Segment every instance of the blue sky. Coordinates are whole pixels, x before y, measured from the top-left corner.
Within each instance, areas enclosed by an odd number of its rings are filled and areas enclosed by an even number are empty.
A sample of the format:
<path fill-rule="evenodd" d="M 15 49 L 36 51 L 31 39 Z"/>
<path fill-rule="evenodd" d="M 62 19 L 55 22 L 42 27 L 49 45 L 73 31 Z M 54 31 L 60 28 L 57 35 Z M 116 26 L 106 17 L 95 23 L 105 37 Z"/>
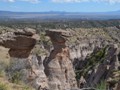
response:
<path fill-rule="evenodd" d="M 27 12 L 38 12 L 53 11 L 60 11 L 75 12 L 99 12 L 114 11 L 120 10 L 120 0 L 0 0 L 0 10 L 11 11 L 16 11 L 20 12 L 18 11 Z"/>

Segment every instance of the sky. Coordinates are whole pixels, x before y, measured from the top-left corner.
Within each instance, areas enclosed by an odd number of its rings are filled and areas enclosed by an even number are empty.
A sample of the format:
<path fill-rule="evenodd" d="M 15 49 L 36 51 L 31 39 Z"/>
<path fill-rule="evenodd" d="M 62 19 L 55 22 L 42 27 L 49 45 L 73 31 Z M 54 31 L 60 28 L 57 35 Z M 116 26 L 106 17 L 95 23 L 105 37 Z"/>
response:
<path fill-rule="evenodd" d="M 120 0 L 0 0 L 0 10 L 4 11 L 8 11 L 23 12 L 41 12 L 54 11 L 58 11 L 73 12 L 103 12 L 112 11 L 116 11 L 120 10 Z"/>

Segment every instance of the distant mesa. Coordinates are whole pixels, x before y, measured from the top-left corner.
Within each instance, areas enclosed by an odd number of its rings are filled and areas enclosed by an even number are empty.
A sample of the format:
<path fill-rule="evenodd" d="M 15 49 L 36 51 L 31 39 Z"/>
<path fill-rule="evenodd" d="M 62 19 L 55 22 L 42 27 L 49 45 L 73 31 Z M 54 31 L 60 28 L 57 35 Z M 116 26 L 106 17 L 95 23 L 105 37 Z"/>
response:
<path fill-rule="evenodd" d="M 91 19 L 99 20 L 103 19 L 102 20 L 106 19 L 104 20 L 108 19 L 106 20 L 111 19 L 120 19 L 120 11 L 118 10 L 119 11 L 104 12 L 62 12 L 58 11 L 42 12 L 18 12 L 4 11 L 0 11 L 0 18 L 1 20 L 4 16 L 4 18 L 15 19 L 26 19 L 24 18 L 29 19 L 33 18 L 46 19 L 59 19 L 57 18 L 62 19 L 86 19 L 93 20 Z"/>

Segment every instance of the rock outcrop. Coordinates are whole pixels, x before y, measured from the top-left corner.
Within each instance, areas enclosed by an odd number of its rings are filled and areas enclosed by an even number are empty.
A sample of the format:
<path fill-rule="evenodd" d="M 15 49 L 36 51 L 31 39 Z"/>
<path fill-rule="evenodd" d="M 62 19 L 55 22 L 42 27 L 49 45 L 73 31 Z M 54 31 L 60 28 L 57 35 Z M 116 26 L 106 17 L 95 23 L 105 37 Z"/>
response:
<path fill-rule="evenodd" d="M 30 53 L 30 52 L 36 43 L 36 38 L 35 37 L 36 33 L 35 35 L 35 29 L 34 31 L 30 29 L 31 30 L 28 29 L 26 30 L 18 30 L 15 32 L 8 32 L 4 34 L 3 33 L 0 37 L 0 45 L 4 46 L 6 48 L 10 48 L 9 53 L 11 57 L 24 58 L 28 57 Z"/>
<path fill-rule="evenodd" d="M 47 32 L 46 30 L 46 35 L 49 36 L 52 42 L 54 48 L 51 52 L 49 58 L 48 56 L 48 60 L 47 58 L 44 63 L 45 67 L 45 72 L 48 78 L 50 89 L 51 90 L 69 90 L 77 88 L 77 82 L 76 84 L 75 74 L 73 68 L 72 62 L 70 61 L 69 50 L 67 46 L 65 44 L 67 37 L 71 36 L 70 35 L 70 33 L 66 31 L 60 30 L 48 30 Z"/>
<path fill-rule="evenodd" d="M 10 60 L 10 65 L 8 70 L 10 79 L 12 82 L 16 82 L 16 81 L 18 82 L 19 80 L 25 82 L 25 83 L 30 85 L 37 89 L 38 90 L 38 87 L 41 90 L 43 90 L 40 88 L 48 88 L 46 75 L 45 75 L 44 71 L 44 67 L 41 59 L 40 56 L 34 55 L 31 53 L 31 51 L 34 47 L 38 38 L 38 37 L 35 30 L 28 28 L 23 29 L 25 30 L 18 30 L 14 32 L 10 32 L 2 34 L 0 37 L 0 45 L 4 46 L 5 47 L 11 49 L 9 50 Z"/>

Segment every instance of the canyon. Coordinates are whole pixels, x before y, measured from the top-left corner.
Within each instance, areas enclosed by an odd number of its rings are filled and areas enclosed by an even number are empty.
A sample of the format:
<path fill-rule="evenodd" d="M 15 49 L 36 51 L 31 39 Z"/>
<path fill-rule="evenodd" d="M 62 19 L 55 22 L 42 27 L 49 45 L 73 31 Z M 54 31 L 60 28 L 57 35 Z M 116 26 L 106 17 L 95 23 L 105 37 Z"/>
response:
<path fill-rule="evenodd" d="M 4 26 L 1 30 L 0 39 L 0 45 L 3 47 L 8 48 L 9 65 L 5 71 L 9 81 L 16 82 L 16 76 L 19 75 L 19 77 L 17 77 L 18 81 L 21 81 L 29 86 L 31 86 L 36 90 L 96 90 L 97 86 L 101 84 L 101 82 L 105 83 L 106 87 L 106 90 L 119 90 L 120 84 L 120 49 L 119 51 L 120 45 L 120 40 L 119 42 L 120 34 L 120 30 L 118 26 L 113 26 L 115 27 L 97 28 L 75 28 L 74 30 L 70 29 L 62 30 L 64 29 L 51 29 L 43 31 L 38 33 L 35 29 L 29 28 L 19 29 L 7 28 L 7 30 L 4 29 Z M 44 56 L 42 51 L 44 51 Z"/>

